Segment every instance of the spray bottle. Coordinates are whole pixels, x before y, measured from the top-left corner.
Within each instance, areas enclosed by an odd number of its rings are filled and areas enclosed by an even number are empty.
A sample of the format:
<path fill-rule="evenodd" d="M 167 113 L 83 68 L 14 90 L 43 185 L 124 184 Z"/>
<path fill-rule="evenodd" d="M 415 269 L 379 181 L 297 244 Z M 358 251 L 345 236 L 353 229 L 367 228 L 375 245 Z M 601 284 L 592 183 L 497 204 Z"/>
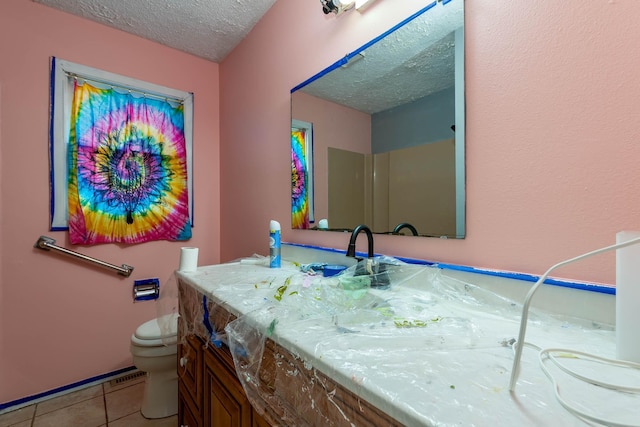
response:
<path fill-rule="evenodd" d="M 279 222 L 271 219 L 270 224 L 270 268 L 281 268 L 281 227 Z"/>

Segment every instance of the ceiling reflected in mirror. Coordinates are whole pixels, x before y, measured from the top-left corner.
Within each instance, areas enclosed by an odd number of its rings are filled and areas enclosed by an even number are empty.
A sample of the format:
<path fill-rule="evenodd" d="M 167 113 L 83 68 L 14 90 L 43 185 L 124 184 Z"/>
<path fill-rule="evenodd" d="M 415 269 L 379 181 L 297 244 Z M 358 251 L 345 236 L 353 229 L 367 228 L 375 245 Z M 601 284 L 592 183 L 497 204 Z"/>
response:
<path fill-rule="evenodd" d="M 375 233 L 416 235 L 430 237 L 464 238 L 465 232 L 464 111 L 464 16 L 462 0 L 452 0 L 446 3 L 433 3 L 292 89 L 292 121 L 305 124 L 307 133 L 296 141 L 293 132 L 301 128 L 292 125 L 292 228 L 350 231 L 360 224 L 367 224 Z M 296 211 L 302 205 L 296 197 L 302 194 L 301 187 L 306 189 L 305 196 L 312 208 L 311 212 Z M 319 219 L 326 227 L 318 227 Z M 397 230 L 400 224 L 410 224 Z M 306 160 L 309 170 L 302 165 Z"/>

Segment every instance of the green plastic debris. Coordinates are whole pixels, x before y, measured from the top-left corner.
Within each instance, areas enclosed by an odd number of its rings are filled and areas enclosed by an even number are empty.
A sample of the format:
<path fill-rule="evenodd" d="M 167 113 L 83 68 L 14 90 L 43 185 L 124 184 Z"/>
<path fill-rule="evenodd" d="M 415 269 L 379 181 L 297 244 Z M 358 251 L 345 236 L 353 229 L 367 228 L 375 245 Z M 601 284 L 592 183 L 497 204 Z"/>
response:
<path fill-rule="evenodd" d="M 277 290 L 276 294 L 274 295 L 274 299 L 278 300 L 276 301 L 281 301 L 284 294 L 285 293 L 288 286 L 287 284 L 280 286 Z"/>
<path fill-rule="evenodd" d="M 275 329 L 277 323 L 278 323 L 277 319 L 274 318 L 271 322 L 267 330 L 267 336 L 272 336 L 273 333 Z"/>

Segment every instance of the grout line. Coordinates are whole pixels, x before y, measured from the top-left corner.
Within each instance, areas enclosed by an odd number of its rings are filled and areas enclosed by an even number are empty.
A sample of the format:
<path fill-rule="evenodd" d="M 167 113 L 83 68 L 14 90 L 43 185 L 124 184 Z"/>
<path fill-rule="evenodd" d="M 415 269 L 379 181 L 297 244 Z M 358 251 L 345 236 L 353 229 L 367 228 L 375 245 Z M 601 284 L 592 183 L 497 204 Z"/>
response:
<path fill-rule="evenodd" d="M 106 389 L 108 385 L 106 381 L 100 384 L 100 388 L 103 402 L 104 418 L 105 421 L 99 427 L 107 427 L 113 423 L 125 417 L 140 413 L 139 409 L 128 414 L 124 414 L 116 419 L 112 420 L 109 420 L 109 416 L 106 395 L 112 392 L 121 392 L 131 387 L 138 386 L 144 382 L 137 379 L 135 381 L 122 387 L 117 390 L 112 390 L 108 393 Z M 68 410 L 69 407 L 86 401 L 100 397 L 100 396 L 95 396 L 89 399 L 85 399 L 56 409 L 54 411 L 38 414 L 38 408 L 39 404 L 48 401 L 48 399 L 41 402 L 37 402 L 27 406 L 28 407 L 33 407 L 32 417 L 24 422 L 28 421 L 30 427 L 34 427 L 36 418 L 40 416 L 46 416 L 52 412 Z M 150 425 L 153 425 L 153 419 L 152 421 Z"/>
<path fill-rule="evenodd" d="M 37 403 L 32 405 L 34 406 L 33 414 L 31 420 L 30 427 L 33 427 L 35 423 L 35 420 L 37 412 Z"/>
<path fill-rule="evenodd" d="M 104 408 L 105 416 L 105 427 L 108 427 L 109 425 L 109 421 L 107 405 L 105 388 L 104 383 L 105 385 L 104 381 L 101 385 L 102 391 L 103 404 Z"/>

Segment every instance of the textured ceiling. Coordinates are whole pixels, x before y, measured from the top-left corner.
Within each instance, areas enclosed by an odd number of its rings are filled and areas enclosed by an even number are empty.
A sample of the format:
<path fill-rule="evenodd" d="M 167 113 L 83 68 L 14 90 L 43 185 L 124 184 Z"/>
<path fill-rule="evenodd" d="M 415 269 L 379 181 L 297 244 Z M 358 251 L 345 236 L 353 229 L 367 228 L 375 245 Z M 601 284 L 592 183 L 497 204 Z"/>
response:
<path fill-rule="evenodd" d="M 363 51 L 365 57 L 351 62 L 348 66 L 338 68 L 300 89 L 305 93 L 371 114 L 382 111 L 416 100 L 454 85 L 455 49 L 454 31 L 464 26 L 463 1 L 453 1 L 443 5 L 439 4 L 416 18 Z"/>
<path fill-rule="evenodd" d="M 51 0 L 32 0 L 35 2 L 94 21 L 218 63 L 248 34 L 253 27 L 277 0 Z"/>
<path fill-rule="evenodd" d="M 453 85 L 454 45 L 451 31 L 464 25 L 463 1 L 451 1 L 445 5 L 441 3 L 366 50 L 364 58 L 317 81 L 304 88 L 305 92 L 369 113 L 381 111 L 422 97 Z M 32 1 L 112 27 L 209 60 L 220 63 L 242 40 L 277 0 L 32 0 Z"/>

